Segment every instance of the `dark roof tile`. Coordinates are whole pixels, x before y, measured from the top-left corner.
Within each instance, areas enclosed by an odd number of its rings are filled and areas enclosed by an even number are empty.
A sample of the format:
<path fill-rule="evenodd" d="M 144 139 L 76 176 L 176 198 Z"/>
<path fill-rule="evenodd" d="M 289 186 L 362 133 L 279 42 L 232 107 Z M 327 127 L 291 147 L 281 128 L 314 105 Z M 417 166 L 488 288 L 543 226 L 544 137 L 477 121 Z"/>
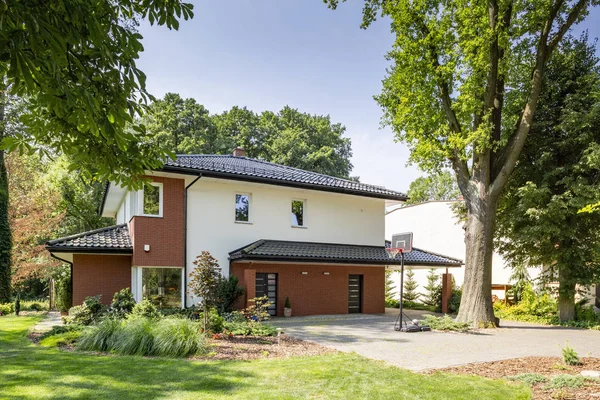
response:
<path fill-rule="evenodd" d="M 123 224 L 99 229 L 74 235 L 46 242 L 46 248 L 51 251 L 81 251 L 88 250 L 92 252 L 96 251 L 101 252 L 132 252 L 133 247 L 126 223 Z"/>

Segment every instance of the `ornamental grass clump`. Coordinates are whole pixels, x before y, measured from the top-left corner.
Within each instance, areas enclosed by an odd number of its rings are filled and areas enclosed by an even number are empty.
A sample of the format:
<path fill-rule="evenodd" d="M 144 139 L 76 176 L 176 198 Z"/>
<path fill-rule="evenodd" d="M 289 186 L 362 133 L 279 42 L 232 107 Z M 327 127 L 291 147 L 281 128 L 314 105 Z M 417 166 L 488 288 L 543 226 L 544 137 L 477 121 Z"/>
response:
<path fill-rule="evenodd" d="M 153 320 L 148 318 L 136 317 L 131 317 L 126 322 L 122 323 L 120 327 L 114 334 L 113 346 L 116 353 L 123 355 L 148 355 L 152 354 L 154 342 L 153 327 Z"/>
<path fill-rule="evenodd" d="M 121 320 L 110 318 L 105 318 L 98 324 L 87 327 L 83 332 L 77 345 L 78 349 L 86 351 L 108 351 L 113 350 L 114 346 L 115 333 L 122 327 Z"/>
<path fill-rule="evenodd" d="M 168 357 L 184 357 L 204 352 L 206 347 L 204 335 L 200 333 L 200 328 L 199 324 L 183 318 L 165 318 L 157 323 L 153 330 L 154 340 L 152 350 L 153 355 Z"/>

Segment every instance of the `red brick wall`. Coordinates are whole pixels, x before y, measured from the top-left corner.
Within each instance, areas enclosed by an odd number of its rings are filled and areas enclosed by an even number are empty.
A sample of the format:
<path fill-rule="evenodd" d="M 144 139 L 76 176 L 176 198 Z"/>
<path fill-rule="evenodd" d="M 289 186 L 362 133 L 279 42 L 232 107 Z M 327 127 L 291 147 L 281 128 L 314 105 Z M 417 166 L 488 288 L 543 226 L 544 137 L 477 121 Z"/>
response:
<path fill-rule="evenodd" d="M 151 217 L 137 216 L 133 217 L 129 225 L 130 232 L 133 242 L 133 266 L 176 266 L 183 267 L 184 261 L 184 192 L 185 184 L 183 179 L 152 177 L 153 182 L 163 182 L 163 217 Z M 144 252 L 144 245 L 150 245 L 150 252 Z"/>
<path fill-rule="evenodd" d="M 73 263 L 73 305 L 80 305 L 86 297 L 101 294 L 101 301 L 105 304 L 110 304 L 114 293 L 124 288 L 131 287 L 131 256 L 109 255 L 96 255 L 74 254 Z"/>
<path fill-rule="evenodd" d="M 348 313 L 348 279 L 350 274 L 358 274 L 363 275 L 363 296 L 362 313 L 385 313 L 385 268 L 374 266 L 367 267 L 361 266 L 331 265 L 274 264 L 246 263 L 237 263 L 233 262 L 231 268 L 231 273 L 239 279 L 240 285 L 246 287 L 247 283 L 251 288 L 246 288 L 247 296 L 246 300 L 253 297 L 255 286 L 254 275 L 250 270 L 260 273 L 278 273 L 277 315 L 282 315 L 286 297 L 290 298 L 294 315 L 344 314 Z M 308 275 L 301 274 L 308 271 Z M 330 272 L 324 276 L 323 272 Z"/>

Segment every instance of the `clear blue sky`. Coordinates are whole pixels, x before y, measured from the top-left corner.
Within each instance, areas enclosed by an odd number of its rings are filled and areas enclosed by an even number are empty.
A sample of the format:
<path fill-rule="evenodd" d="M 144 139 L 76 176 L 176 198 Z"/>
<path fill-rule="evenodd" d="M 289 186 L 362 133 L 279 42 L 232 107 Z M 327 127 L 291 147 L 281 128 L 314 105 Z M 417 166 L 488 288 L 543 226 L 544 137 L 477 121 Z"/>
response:
<path fill-rule="evenodd" d="M 362 1 L 353 0 L 341 5 L 336 12 L 330 10 L 319 0 L 207 0 L 195 2 L 195 19 L 182 23 L 179 31 L 170 31 L 165 28 L 141 26 L 145 50 L 138 65 L 148 76 L 147 86 L 152 94 L 161 98 L 166 92 L 175 92 L 184 97 L 193 97 L 212 112 L 221 112 L 237 104 L 258 112 L 265 110 L 277 111 L 286 105 L 314 114 L 327 115 L 346 126 L 346 135 L 352 139 L 354 174 L 360 176 L 362 182 L 384 186 L 406 192 L 411 181 L 422 174 L 414 167 L 407 167 L 408 151 L 404 144 L 394 143 L 392 131 L 380 128 L 381 111 L 372 96 L 378 94 L 388 61 L 383 57 L 393 43 L 388 21 L 380 20 L 367 30 L 360 30 Z M 575 34 L 588 27 L 591 37 L 600 36 L 600 10 L 596 9 L 583 26 L 576 28 Z"/>

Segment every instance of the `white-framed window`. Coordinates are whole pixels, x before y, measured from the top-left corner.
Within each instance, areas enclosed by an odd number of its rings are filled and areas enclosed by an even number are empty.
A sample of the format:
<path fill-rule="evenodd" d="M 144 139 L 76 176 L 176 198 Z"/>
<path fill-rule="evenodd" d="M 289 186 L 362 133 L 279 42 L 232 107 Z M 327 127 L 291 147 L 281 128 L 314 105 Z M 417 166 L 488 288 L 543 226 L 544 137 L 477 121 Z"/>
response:
<path fill-rule="evenodd" d="M 291 204 L 291 221 L 292 227 L 306 227 L 306 200 L 300 199 L 292 199 Z"/>
<path fill-rule="evenodd" d="M 235 214 L 234 219 L 236 223 L 251 223 L 251 194 L 247 193 L 235 193 Z"/>
<path fill-rule="evenodd" d="M 175 308 L 182 308 L 184 303 L 185 290 L 183 290 L 184 286 L 184 269 L 179 267 L 132 267 L 132 291 L 137 302 L 144 300 L 149 300 L 158 308 L 164 309 Z"/>
<path fill-rule="evenodd" d="M 138 198 L 138 206 L 139 214 L 143 216 L 162 217 L 163 215 L 163 183 L 152 182 L 139 191 Z"/>

